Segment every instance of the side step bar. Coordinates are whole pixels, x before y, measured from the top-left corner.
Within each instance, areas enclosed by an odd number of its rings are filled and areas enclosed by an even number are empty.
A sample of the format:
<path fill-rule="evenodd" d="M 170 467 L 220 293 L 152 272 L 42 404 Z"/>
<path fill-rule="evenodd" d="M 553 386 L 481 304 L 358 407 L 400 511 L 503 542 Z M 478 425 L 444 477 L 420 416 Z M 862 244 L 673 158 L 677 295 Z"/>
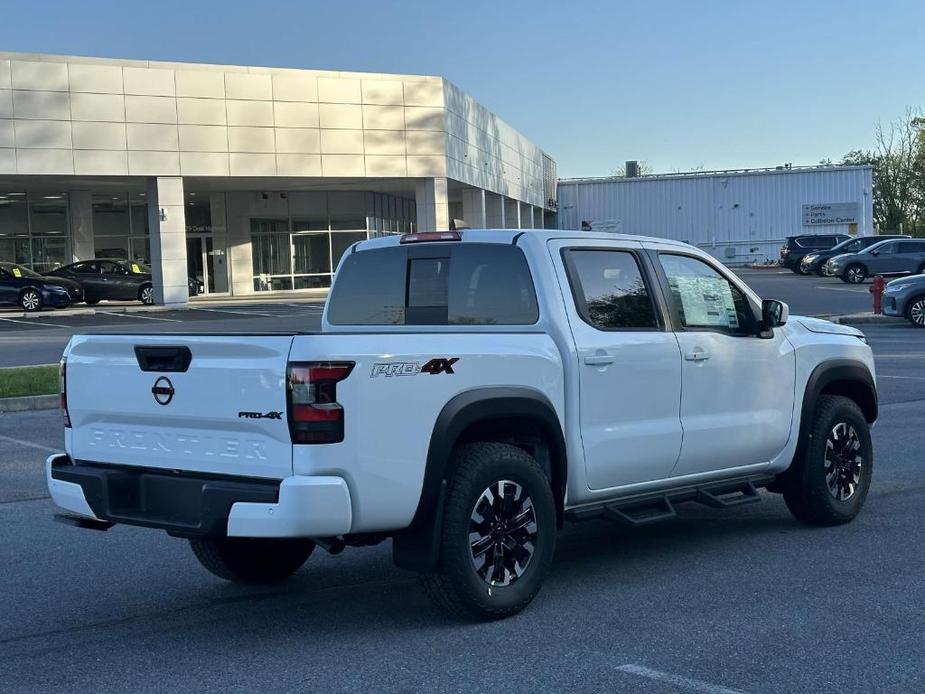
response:
<path fill-rule="evenodd" d="M 768 475 L 710 483 L 633 496 L 567 510 L 565 516 L 568 521 L 579 521 L 601 518 L 613 521 L 632 527 L 639 527 L 676 518 L 675 504 L 691 501 L 718 509 L 726 509 L 761 501 L 758 489 L 774 482 L 776 476 Z"/>

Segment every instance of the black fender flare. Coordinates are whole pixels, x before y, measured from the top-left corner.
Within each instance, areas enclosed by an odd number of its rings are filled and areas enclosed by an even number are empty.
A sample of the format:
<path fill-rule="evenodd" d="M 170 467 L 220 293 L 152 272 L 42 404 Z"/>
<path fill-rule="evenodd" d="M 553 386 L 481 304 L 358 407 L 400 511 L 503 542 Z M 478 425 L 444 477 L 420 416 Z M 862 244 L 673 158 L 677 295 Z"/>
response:
<path fill-rule="evenodd" d="M 862 362 L 850 359 L 830 359 L 822 362 L 815 367 L 808 378 L 803 397 L 800 414 L 799 437 L 793 457 L 787 469 L 778 478 L 785 481 L 803 458 L 817 401 L 825 389 L 830 385 L 837 382 L 853 382 L 863 395 L 862 402 L 858 403 L 868 423 L 876 421 L 878 414 L 878 400 L 875 382 L 867 366 Z"/>
<path fill-rule="evenodd" d="M 546 434 L 551 446 L 551 454 L 557 460 L 566 461 L 566 450 L 562 426 L 551 402 L 542 392 L 527 387 L 484 387 L 465 391 L 452 398 L 442 409 L 436 419 L 430 441 L 418 505 L 410 525 L 393 537 L 393 560 L 397 566 L 420 572 L 429 572 L 435 568 L 439 557 L 439 545 L 447 480 L 450 473 L 452 452 L 460 437 L 470 426 L 487 420 L 515 417 L 526 417 L 536 422 Z M 557 482 L 562 488 L 553 492 L 560 502 L 564 493 L 565 478 Z"/>

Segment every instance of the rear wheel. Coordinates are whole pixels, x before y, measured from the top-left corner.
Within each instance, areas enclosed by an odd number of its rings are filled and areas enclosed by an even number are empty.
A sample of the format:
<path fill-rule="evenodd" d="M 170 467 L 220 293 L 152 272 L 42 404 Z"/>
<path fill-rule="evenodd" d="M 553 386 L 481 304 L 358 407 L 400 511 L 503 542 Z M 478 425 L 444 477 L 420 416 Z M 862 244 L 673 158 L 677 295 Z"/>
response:
<path fill-rule="evenodd" d="M 916 327 L 921 328 L 925 328 L 925 295 L 911 299 L 906 310 L 907 319 Z"/>
<path fill-rule="evenodd" d="M 868 424 L 857 404 L 851 399 L 841 396 L 824 395 L 819 398 L 803 455 L 783 477 L 782 491 L 788 508 L 796 518 L 808 524 L 824 526 L 838 525 L 849 522 L 859 513 L 866 499 L 871 481 L 873 461 L 873 450 Z"/>
<path fill-rule="evenodd" d="M 143 285 L 139 291 L 139 300 L 145 305 L 154 305 L 154 294 L 152 285 Z"/>
<path fill-rule="evenodd" d="M 454 455 L 453 474 L 449 481 L 443 520 L 439 565 L 436 572 L 422 576 L 423 587 L 437 604 L 455 614 L 489 620 L 513 615 L 525 608 L 538 593 L 551 564 L 557 532 L 555 505 L 549 480 L 535 460 L 523 450 L 511 444 L 483 442 L 464 445 Z"/>
<path fill-rule="evenodd" d="M 205 568 L 213 574 L 231 582 L 249 584 L 266 584 L 279 582 L 294 574 L 305 562 L 311 554 L 315 546 L 311 540 L 302 539 L 222 538 L 203 537 L 190 539 L 190 545 L 196 557 Z"/>
<path fill-rule="evenodd" d="M 19 302 L 24 311 L 31 312 L 40 310 L 44 304 L 40 293 L 36 289 L 28 288 L 21 293 Z"/>
<path fill-rule="evenodd" d="M 844 272 L 842 278 L 845 282 L 853 284 L 861 283 L 867 278 L 867 273 L 864 267 L 858 264 L 852 264 Z"/>
<path fill-rule="evenodd" d="M 101 299 L 97 298 L 88 298 L 84 300 L 87 305 L 95 305 L 99 303 Z"/>

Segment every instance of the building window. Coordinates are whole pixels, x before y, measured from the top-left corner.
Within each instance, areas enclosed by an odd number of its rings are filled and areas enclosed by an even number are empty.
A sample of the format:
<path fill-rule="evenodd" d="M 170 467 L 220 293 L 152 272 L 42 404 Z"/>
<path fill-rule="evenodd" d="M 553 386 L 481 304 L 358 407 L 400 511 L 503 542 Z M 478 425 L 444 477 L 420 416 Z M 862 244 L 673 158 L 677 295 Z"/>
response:
<path fill-rule="evenodd" d="M 28 267 L 38 272 L 44 272 L 57 268 L 70 262 L 69 244 L 68 197 L 65 192 L 27 193 L 19 191 L 0 192 L 0 261 L 14 262 Z"/>

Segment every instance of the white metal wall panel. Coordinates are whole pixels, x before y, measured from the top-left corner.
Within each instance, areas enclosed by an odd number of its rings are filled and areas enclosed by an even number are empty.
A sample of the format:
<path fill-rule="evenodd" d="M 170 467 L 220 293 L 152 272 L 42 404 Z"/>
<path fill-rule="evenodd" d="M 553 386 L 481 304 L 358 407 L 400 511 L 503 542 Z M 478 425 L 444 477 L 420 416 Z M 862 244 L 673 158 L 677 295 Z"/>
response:
<path fill-rule="evenodd" d="M 558 187 L 559 229 L 580 229 L 582 221 L 590 221 L 594 231 L 649 235 L 685 241 L 702 248 L 726 263 L 737 264 L 775 259 L 785 236 L 806 233 L 850 233 L 849 225 L 802 226 L 802 204 L 859 202 L 860 216 L 856 231 L 860 235 L 873 234 L 871 187 L 872 170 L 868 167 L 820 167 L 818 168 L 718 173 L 697 175 L 647 176 L 631 179 L 610 178 L 560 181 Z"/>

